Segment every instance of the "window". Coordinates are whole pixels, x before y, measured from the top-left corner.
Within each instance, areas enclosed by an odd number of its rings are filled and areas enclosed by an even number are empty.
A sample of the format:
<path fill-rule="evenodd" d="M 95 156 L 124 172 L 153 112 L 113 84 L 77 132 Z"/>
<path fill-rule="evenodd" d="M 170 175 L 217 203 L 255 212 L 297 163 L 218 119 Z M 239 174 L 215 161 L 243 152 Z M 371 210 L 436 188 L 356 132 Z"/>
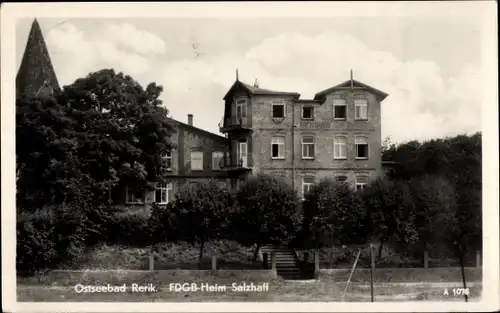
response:
<path fill-rule="evenodd" d="M 165 204 L 171 201 L 173 196 L 173 192 L 172 183 L 157 183 L 155 187 L 155 202 L 159 204 Z"/>
<path fill-rule="evenodd" d="M 367 111 L 368 101 L 365 99 L 355 99 L 355 119 L 360 120 L 365 120 L 368 118 L 367 115 Z"/>
<path fill-rule="evenodd" d="M 239 99 L 241 100 L 236 100 L 236 115 L 238 120 L 242 120 L 241 119 L 246 117 L 246 110 L 247 100 L 245 99 Z"/>
<path fill-rule="evenodd" d="M 201 184 L 198 182 L 192 182 L 189 184 L 189 188 L 190 192 L 194 192 L 199 188 Z"/>
<path fill-rule="evenodd" d="M 345 99 L 334 99 L 334 119 L 346 119 L 347 111 L 346 113 L 347 104 Z"/>
<path fill-rule="evenodd" d="M 199 151 L 192 151 L 191 154 L 191 170 L 203 170 L 203 152 Z"/>
<path fill-rule="evenodd" d="M 272 140 L 271 146 L 272 154 L 272 158 L 275 159 L 284 159 L 285 157 L 285 138 L 283 137 L 273 137 Z"/>
<path fill-rule="evenodd" d="M 223 159 L 224 156 L 224 152 L 218 151 L 213 151 L 212 154 L 212 169 L 215 170 L 221 170 L 221 166 Z"/>
<path fill-rule="evenodd" d="M 366 139 L 367 138 L 355 138 L 356 158 L 357 159 L 367 159 L 368 157 L 368 143 Z"/>
<path fill-rule="evenodd" d="M 143 203 L 143 192 L 132 187 L 128 187 L 127 185 L 126 190 L 126 203 L 129 204 Z"/>
<path fill-rule="evenodd" d="M 172 153 L 170 150 L 168 153 L 167 151 L 164 157 L 165 163 L 165 165 L 167 170 L 171 170 L 172 168 Z"/>
<path fill-rule="evenodd" d="M 347 138 L 345 137 L 337 137 L 335 138 L 334 139 L 334 159 L 346 159 L 347 157 Z"/>
<path fill-rule="evenodd" d="M 302 191 L 303 199 L 310 191 L 313 184 L 314 186 L 315 180 L 316 179 L 312 176 L 304 176 L 302 182 Z"/>
<path fill-rule="evenodd" d="M 274 99 L 272 102 L 272 117 L 275 118 L 284 118 L 285 116 L 285 107 L 284 100 L 282 99 Z"/>
<path fill-rule="evenodd" d="M 313 119 L 314 117 L 314 107 L 312 106 L 303 106 L 302 109 L 302 119 Z"/>
<path fill-rule="evenodd" d="M 347 176 L 343 175 L 338 175 L 340 176 L 336 176 L 335 179 L 337 182 L 342 183 L 347 183 Z"/>
<path fill-rule="evenodd" d="M 302 158 L 305 159 L 313 159 L 315 155 L 315 144 L 314 137 L 303 137 L 302 140 Z"/>
<path fill-rule="evenodd" d="M 363 190 L 368 183 L 369 180 L 368 177 L 364 176 L 357 176 L 356 179 L 356 191 L 358 191 Z"/>

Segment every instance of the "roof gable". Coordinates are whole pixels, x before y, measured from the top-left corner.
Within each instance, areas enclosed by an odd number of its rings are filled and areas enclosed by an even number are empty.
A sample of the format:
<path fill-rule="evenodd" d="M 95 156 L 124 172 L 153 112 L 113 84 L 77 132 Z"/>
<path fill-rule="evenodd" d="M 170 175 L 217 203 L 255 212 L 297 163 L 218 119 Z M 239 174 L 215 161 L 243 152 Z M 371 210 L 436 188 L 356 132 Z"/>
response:
<path fill-rule="evenodd" d="M 356 80 L 349 80 L 337 85 L 324 90 L 316 94 L 314 98 L 315 100 L 324 99 L 327 94 L 334 91 L 339 90 L 337 89 L 351 88 L 351 86 L 354 88 L 361 88 L 370 91 L 375 94 L 379 97 L 381 101 L 385 99 L 388 95 L 388 94 L 382 91 L 368 85 L 360 82 Z"/>
<path fill-rule="evenodd" d="M 292 96 L 297 99 L 300 97 L 300 94 L 296 92 L 291 92 L 275 91 L 267 89 L 265 89 L 253 86 L 237 80 L 232 86 L 226 94 L 223 99 L 227 100 L 235 90 L 239 88 L 243 88 L 245 90 L 251 95 L 288 95 Z"/>
<path fill-rule="evenodd" d="M 60 89 L 57 79 L 40 26 L 37 20 L 35 19 L 32 24 L 23 56 L 16 78 L 16 93 L 31 96 L 37 96 L 41 92 L 45 93 Z"/>

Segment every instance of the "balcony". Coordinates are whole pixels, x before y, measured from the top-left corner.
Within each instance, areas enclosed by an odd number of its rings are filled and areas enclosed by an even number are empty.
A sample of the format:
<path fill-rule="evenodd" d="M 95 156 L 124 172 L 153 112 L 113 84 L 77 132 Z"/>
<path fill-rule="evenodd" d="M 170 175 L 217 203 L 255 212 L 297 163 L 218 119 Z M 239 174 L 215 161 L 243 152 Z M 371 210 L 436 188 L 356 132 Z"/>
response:
<path fill-rule="evenodd" d="M 220 166 L 221 170 L 226 171 L 241 171 L 241 172 L 245 171 L 249 171 L 253 168 L 248 164 L 248 160 L 246 161 L 242 158 L 237 159 L 239 160 L 231 160 L 231 158 L 223 157 L 220 162 Z"/>
<path fill-rule="evenodd" d="M 221 133 L 234 132 L 241 132 L 252 131 L 252 129 L 247 120 L 247 118 L 242 118 L 232 117 L 230 118 L 222 119 L 220 123 L 219 124 L 219 129 Z"/>

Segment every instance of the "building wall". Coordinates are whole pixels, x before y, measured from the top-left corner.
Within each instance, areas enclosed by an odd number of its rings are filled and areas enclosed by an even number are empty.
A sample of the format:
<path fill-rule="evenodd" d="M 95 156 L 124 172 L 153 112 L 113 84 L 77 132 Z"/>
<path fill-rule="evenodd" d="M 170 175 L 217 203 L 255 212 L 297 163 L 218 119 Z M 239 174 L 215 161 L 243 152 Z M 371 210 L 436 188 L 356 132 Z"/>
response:
<path fill-rule="evenodd" d="M 176 147 L 172 152 L 172 168 L 166 175 L 166 183 L 172 183 L 172 187 L 173 195 L 195 183 L 202 183 L 212 179 L 229 185 L 227 172 L 220 170 L 214 170 L 212 167 L 212 151 L 219 151 L 227 154 L 229 148 L 228 141 L 226 138 L 197 129 L 185 124 L 179 123 L 176 126 L 176 132 L 172 135 L 171 140 Z M 191 170 L 191 151 L 198 151 L 203 153 L 203 170 Z M 142 204 L 131 204 L 134 206 L 146 206 L 154 202 L 155 196 L 155 191 L 145 191 Z M 123 189 L 118 192 L 118 202 L 125 202 L 126 198 L 126 193 Z"/>
<path fill-rule="evenodd" d="M 371 180 L 381 173 L 381 138 L 380 103 L 375 95 L 365 90 L 356 90 L 353 95 L 350 90 L 339 90 L 328 95 L 323 103 L 311 102 L 305 104 L 314 106 L 314 120 L 302 120 L 302 107 L 305 102 L 292 100 L 291 96 L 284 97 L 286 105 L 286 114 L 284 120 L 275 120 L 271 117 L 272 107 L 271 100 L 276 97 L 262 96 L 254 97 L 251 102 L 255 104 L 252 110 L 253 118 L 252 148 L 253 154 L 253 173 L 259 172 L 281 176 L 292 182 L 300 191 L 303 176 L 308 175 L 316 177 L 316 181 L 328 177 L 343 175 L 348 177 L 348 182 L 354 185 L 356 176 L 366 176 Z M 343 160 L 334 160 L 334 138 L 337 134 L 347 137 L 347 158 Z M 271 140 L 273 136 L 285 137 L 285 159 L 271 159 Z M 347 98 L 347 120 L 339 121 L 333 119 L 333 102 L 334 98 Z M 369 143 L 368 160 L 356 160 L 354 140 L 356 136 L 364 136 Z M 364 98 L 368 100 L 368 120 L 359 121 L 355 120 L 355 113 L 354 98 Z M 302 139 L 304 135 L 313 136 L 315 140 L 315 157 L 311 160 L 302 158 Z"/>

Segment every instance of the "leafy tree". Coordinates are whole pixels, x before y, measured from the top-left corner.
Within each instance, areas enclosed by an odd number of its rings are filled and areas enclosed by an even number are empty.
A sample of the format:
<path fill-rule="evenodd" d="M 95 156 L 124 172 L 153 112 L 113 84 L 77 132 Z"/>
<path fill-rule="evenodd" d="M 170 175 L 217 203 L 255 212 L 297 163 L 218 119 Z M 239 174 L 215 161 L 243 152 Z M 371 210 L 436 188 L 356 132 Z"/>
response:
<path fill-rule="evenodd" d="M 338 183 L 330 179 L 325 179 L 314 185 L 306 196 L 303 205 L 304 223 L 305 235 L 309 238 L 310 244 L 316 248 L 347 244 L 365 242 L 366 229 L 365 225 L 366 217 L 366 213 L 358 195 L 346 183 Z"/>
<path fill-rule="evenodd" d="M 207 241 L 213 239 L 219 239 L 225 236 L 229 224 L 232 205 L 232 196 L 227 190 L 213 181 L 200 183 L 196 189 L 191 190 L 189 189 L 183 190 L 176 196 L 174 200 L 168 203 L 164 211 L 159 211 L 158 215 L 153 215 L 158 223 L 159 227 L 163 226 L 170 229 L 163 233 L 166 236 L 174 231 L 177 232 L 177 238 L 189 242 L 200 244 L 199 263 L 202 264 L 204 246 Z"/>
<path fill-rule="evenodd" d="M 462 135 L 441 139 L 434 139 L 421 143 L 414 141 L 392 146 L 384 152 L 384 159 L 397 162 L 399 166 L 396 177 L 407 179 L 428 175 L 441 177 L 445 177 L 454 191 L 456 207 L 449 207 L 452 213 L 448 218 L 448 224 L 452 222 L 457 230 L 453 232 L 455 237 L 451 242 L 456 253 L 463 256 L 471 249 L 481 249 L 482 231 L 481 223 L 482 219 L 482 153 L 481 132 L 471 135 Z"/>
<path fill-rule="evenodd" d="M 118 184 L 124 184 L 146 189 L 148 181 L 156 181 L 163 173 L 163 157 L 173 146 L 170 138 L 174 130 L 167 116 L 168 111 L 162 105 L 162 101 L 158 98 L 163 88 L 153 83 L 149 84 L 145 89 L 129 76 L 106 69 L 90 74 L 86 77 L 75 81 L 72 85 L 65 87 L 60 101 L 68 104 L 70 114 L 75 119 L 75 132 L 79 139 L 82 162 L 82 170 L 90 173 L 95 182 L 96 192 L 102 191 L 107 192 Z"/>
<path fill-rule="evenodd" d="M 397 249 L 404 257 L 404 250 L 409 245 L 414 243 L 418 238 L 414 222 L 414 216 L 415 208 L 408 184 L 407 182 L 391 180 L 384 178 L 379 178 L 371 183 L 363 190 L 362 195 L 367 212 L 368 226 L 372 240 L 376 240 L 380 242 L 378 254 L 378 259 L 380 260 L 384 243 L 391 241 L 396 244 Z"/>
<path fill-rule="evenodd" d="M 456 206 L 455 195 L 452 185 L 446 179 L 439 177 L 426 175 L 424 176 L 412 178 L 409 183 L 415 206 L 415 225 L 419 240 L 420 248 L 419 253 L 431 246 L 440 245 L 443 238 L 439 234 L 443 228 L 448 226 L 442 223 L 443 214 L 447 212 L 454 211 Z"/>
<path fill-rule="evenodd" d="M 257 259 L 259 248 L 267 244 L 287 244 L 294 238 L 299 229 L 302 218 L 298 205 L 299 201 L 297 194 L 294 189 L 283 181 L 276 178 L 264 175 L 250 176 L 239 188 L 236 193 L 236 204 L 232 222 L 232 232 L 239 243 L 248 246 L 256 244 L 256 248 L 253 260 Z"/>
<path fill-rule="evenodd" d="M 18 199 L 22 207 L 39 207 L 48 203 L 59 204 L 69 202 L 77 202 L 84 198 L 96 200 L 103 202 L 108 200 L 110 191 L 116 186 L 124 184 L 147 188 L 147 181 L 153 181 L 162 175 L 162 156 L 173 147 L 170 137 L 174 130 L 159 97 L 163 88 L 153 83 L 144 88 L 129 76 L 106 69 L 88 75 L 78 80 L 50 98 L 18 98 L 17 103 L 16 147 L 18 179 Z"/>

